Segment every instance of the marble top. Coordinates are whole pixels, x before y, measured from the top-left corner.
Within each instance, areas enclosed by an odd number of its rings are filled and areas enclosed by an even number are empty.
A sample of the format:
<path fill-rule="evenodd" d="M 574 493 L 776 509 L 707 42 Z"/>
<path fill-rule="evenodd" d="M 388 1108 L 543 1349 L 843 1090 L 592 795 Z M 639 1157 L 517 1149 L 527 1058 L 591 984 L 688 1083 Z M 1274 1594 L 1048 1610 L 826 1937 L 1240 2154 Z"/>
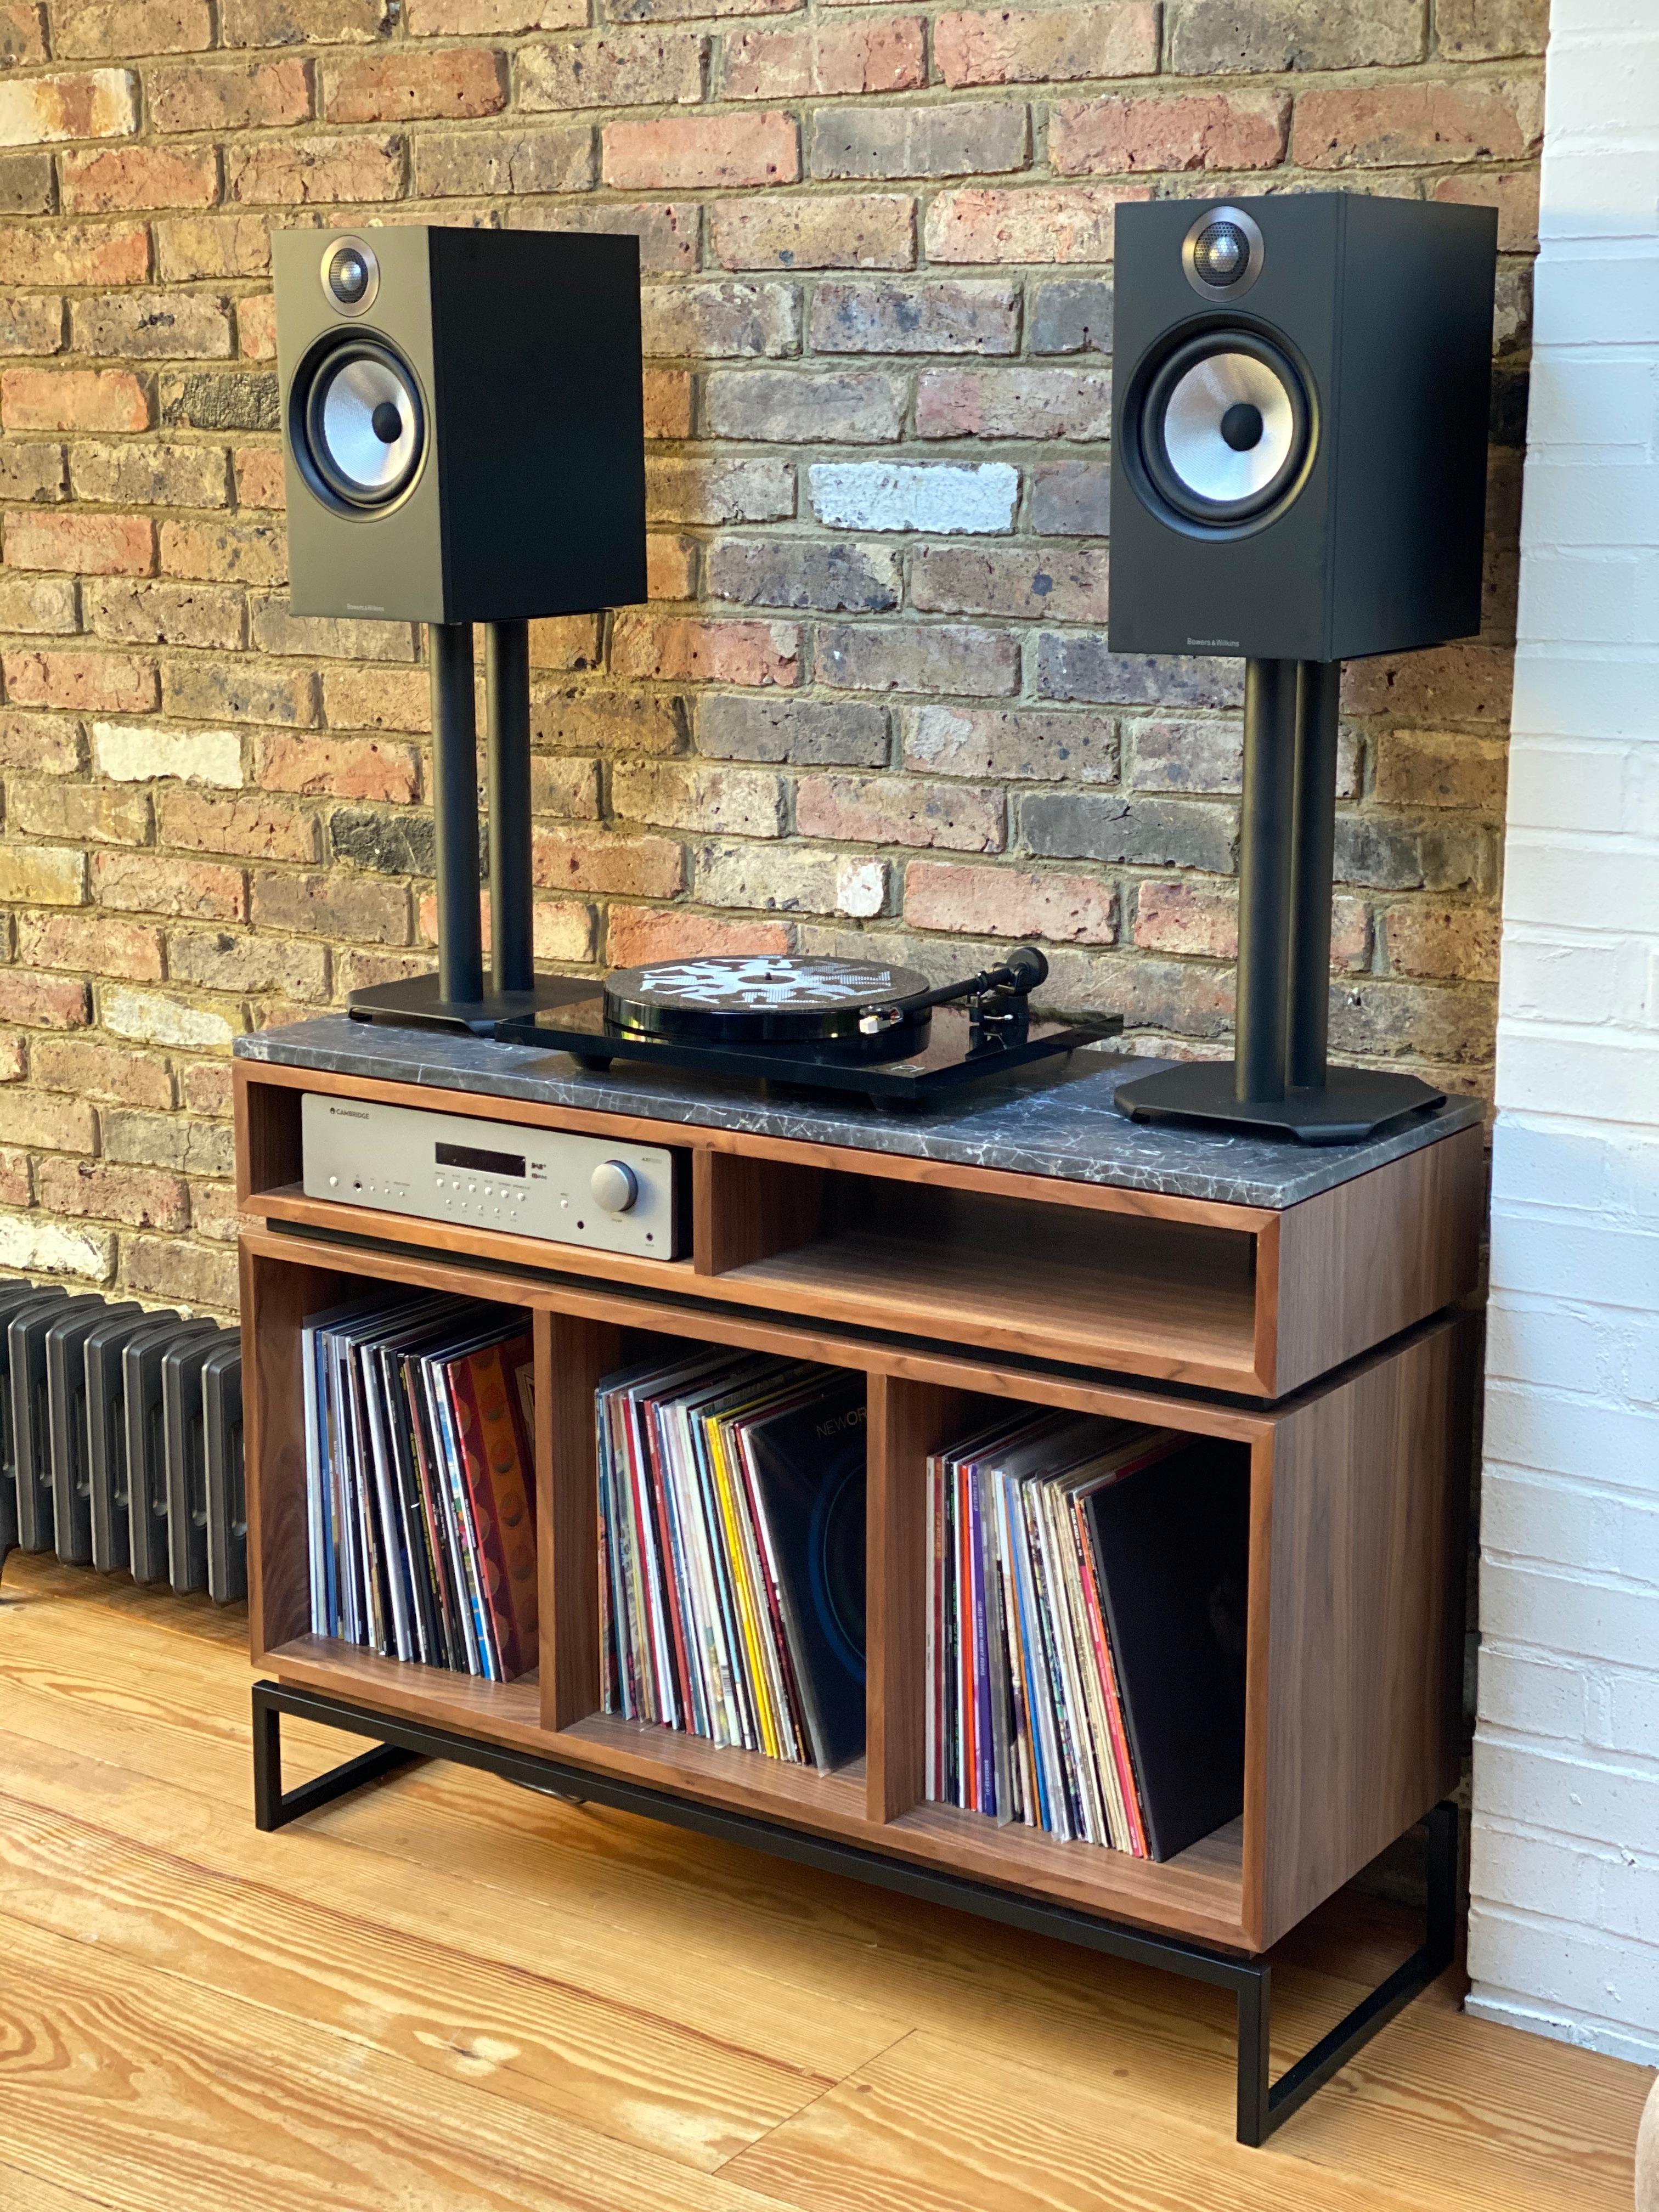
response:
<path fill-rule="evenodd" d="M 417 1028 L 359 1022 L 335 1014 L 239 1038 L 237 1056 L 287 1066 L 855 1148 L 1275 1210 L 1316 1194 L 1481 1120 L 1479 1102 L 1454 1097 L 1436 1113 L 1366 1143 L 1316 1148 L 1217 1130 L 1136 1124 L 1114 1107 L 1117 1084 L 1167 1064 L 1091 1046 L 1071 1055 L 1059 1080 L 1038 1070 L 978 1087 L 938 1109 L 893 1115 L 856 1097 L 811 1099 L 765 1096 L 757 1087 L 616 1062 L 607 1073 L 586 1072 L 565 1054 Z"/>

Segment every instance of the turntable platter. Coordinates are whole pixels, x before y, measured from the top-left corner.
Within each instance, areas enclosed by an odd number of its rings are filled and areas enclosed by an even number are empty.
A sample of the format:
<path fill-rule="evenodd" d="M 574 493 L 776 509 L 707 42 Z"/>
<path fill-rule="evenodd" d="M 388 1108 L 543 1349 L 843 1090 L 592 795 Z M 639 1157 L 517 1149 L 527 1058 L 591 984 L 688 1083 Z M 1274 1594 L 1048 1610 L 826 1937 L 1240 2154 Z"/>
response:
<path fill-rule="evenodd" d="M 755 955 L 707 957 L 616 971 L 605 981 L 604 997 L 606 1020 L 630 1035 L 735 1043 L 866 1040 L 904 1022 L 919 1032 L 927 1027 L 927 1011 L 905 1018 L 904 1001 L 928 992 L 928 979 L 921 974 L 879 962 L 824 957 Z"/>

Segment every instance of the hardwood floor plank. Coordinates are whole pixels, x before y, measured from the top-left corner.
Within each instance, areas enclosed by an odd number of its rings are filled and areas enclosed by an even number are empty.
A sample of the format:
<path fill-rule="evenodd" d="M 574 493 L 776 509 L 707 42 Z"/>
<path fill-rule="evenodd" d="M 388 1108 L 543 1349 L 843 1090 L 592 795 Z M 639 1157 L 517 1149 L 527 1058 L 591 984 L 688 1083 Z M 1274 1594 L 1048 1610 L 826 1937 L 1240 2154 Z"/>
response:
<path fill-rule="evenodd" d="M 961 2050 L 921 2033 L 908 2039 L 734 2161 L 726 2172 L 806 2212 L 1416 2212 L 1419 2200 L 1389 2185 L 1333 2174 L 1272 2150 L 1248 2152 L 1217 2131 L 1109 2089 L 1087 2091 L 1036 2070 L 1002 2064 L 990 2077 L 964 2066 Z"/>
<path fill-rule="evenodd" d="M 7 2212 L 119 2212 L 114 2200 L 106 2196 L 70 2191 L 16 2166 L 0 2161 L 0 2203 Z"/>
<path fill-rule="evenodd" d="M 127 2212 L 221 2212 L 245 2206 L 270 2212 L 762 2212 L 769 2201 L 737 2183 L 650 2157 L 630 2147 L 428 2074 L 325 2031 L 299 2037 L 270 2016 L 116 1958 L 88 1960 L 82 1947 L 0 1915 L 8 1972 L 0 1984 L 0 2159 L 72 2194 L 106 2191 Z"/>
<path fill-rule="evenodd" d="M 25 1820 L 95 1830 L 94 1861 L 115 1869 L 111 1939 L 132 1963 L 258 2006 L 263 1959 L 284 2015 L 400 2073 L 416 2112 L 432 2087 L 599 2136 L 611 2097 L 634 2159 L 690 2121 L 694 2154 L 742 2130 L 722 2174 L 817 2212 L 1089 2207 L 1369 2212 L 1629 2212 L 1631 2149 L 1647 2073 L 1462 2015 L 1451 1977 L 1413 2005 L 1257 2155 L 1232 2146 L 1233 2008 L 1226 1996 L 628 1816 L 572 1808 L 447 1765 L 412 1769 L 270 1838 L 252 1829 L 246 1658 L 223 1620 L 143 1593 L 28 1561 L 19 1601 L 0 1605 L 0 1787 L 30 1808 Z M 1415 1940 L 1409 1915 L 1344 1896 L 1275 1954 L 1275 2067 L 1304 2049 Z M 639 2007 L 656 2036 L 737 2055 L 667 2100 L 674 2116 L 625 2113 L 649 2068 L 606 2044 Z M 333 1731 L 285 1727 L 290 1780 L 362 1747 Z M 466 2034 L 472 2020 L 528 2057 L 469 2084 Z M 36 1928 L 63 1929 L 89 1909 L 77 1875 L 58 1902 L 21 1907 Z M 1032 2150 L 1010 2179 L 1005 2145 L 973 2136 L 975 2110 Z M 321 1933 L 343 1920 L 356 1932 L 346 1966 L 330 1957 Z M 757 2132 L 780 2069 L 796 2101 Z M 559 1993 L 546 2019 L 520 1993 L 541 1977 Z M 447 2047 L 405 2051 L 406 2038 L 459 2025 Z M 146 1897 L 141 1874 L 185 1861 L 180 1895 L 161 1870 Z M 1128 2143 L 1106 2195 L 1100 2152 Z M 247 1966 L 232 1954 L 252 1911 Z M 421 1981 L 428 1953 L 441 1954 L 434 1987 Z M 384 1977 L 374 1963 L 380 1929 L 389 1942 Z"/>
<path fill-rule="evenodd" d="M 1085 2085 L 1115 2075 L 1151 2102 L 1203 2118 L 1223 2137 L 1231 2131 L 1234 2033 L 1231 2001 L 1222 1994 L 969 1921 L 941 1910 L 867 1899 L 852 1885 L 822 1881 L 827 1892 L 854 1891 L 849 1912 L 887 1906 L 900 1924 L 855 1947 L 787 1921 L 779 1959 L 773 1931 L 738 1899 L 726 1910 L 684 1876 L 665 1885 L 627 1859 L 609 1868 L 605 1910 L 638 1942 L 645 1985 L 654 1988 L 665 1956 L 736 1943 L 752 1965 L 817 1984 L 811 2004 L 884 2000 L 885 2029 L 903 2020 L 958 2040 L 970 2068 L 1011 2057 Z M 1438 2136 L 1461 2124 L 1458 2097 L 1423 2098 L 1422 2083 L 1446 2081 L 1451 2064 L 1492 2148 L 1493 2200 L 1522 2208 L 1551 2204 L 1551 2150 L 1593 2175 L 1632 2136 L 1637 2070 L 1465 2019 L 1445 1990 L 1419 2001 L 1279 2139 L 1340 2171 L 1435 2165 Z M 334 1838 L 347 1834 L 371 1849 L 424 1855 L 430 1881 L 468 1824 L 449 1826 L 437 1805 L 402 1802 L 411 1784 L 401 1781 L 325 1818 Z M 1304 1971 L 1277 1977 L 1274 2055 L 1280 2068 L 1308 2047 L 1360 1992 L 1359 1984 Z M 549 1883 L 562 1855 L 538 1850 L 531 1839 L 488 1833 L 489 1802 L 479 1806 L 474 1877 L 510 1886 L 514 1902 Z M 687 1840 L 651 1825 L 604 1816 L 623 1832 L 615 1848 L 656 1857 Z M 781 1872 L 748 1853 L 702 1845 L 733 1862 L 755 1892 Z M 521 1801 L 534 1819 L 582 1827 L 594 1819 L 532 1797 Z M 1581 2072 L 1571 2099 L 1552 2100 L 1547 2083 L 1564 2067 Z M 1565 2116 L 1559 2145 L 1534 2116 L 1559 2106 Z"/>
<path fill-rule="evenodd" d="M 1317 2157 L 1306 2123 L 1319 2111 L 1319 2099 L 1254 2154 L 1163 2105 L 1148 2106 L 1129 2084 L 1129 2069 L 1117 2066 L 1090 2089 L 1043 2071 L 1005 2063 L 988 2073 L 945 2040 L 921 2033 L 897 2045 L 735 2160 L 726 2171 L 812 2212 L 1080 2212 L 1121 2207 L 1141 2212 L 1201 2205 L 1210 2212 L 1507 2212 L 1522 2204 L 1566 2212 L 1628 2212 L 1636 2118 L 1628 2098 L 1595 2114 L 1556 2105 L 1538 2119 L 1530 2162 L 1522 2142 L 1493 2140 L 1491 2112 L 1460 2082 L 1421 2068 L 1407 2090 L 1382 2097 L 1364 2071 L 1329 2084 L 1319 2126 L 1327 2155 Z M 1453 2015 L 1465 2032 L 1484 2025 Z"/>
<path fill-rule="evenodd" d="M 506 1902 L 455 1870 L 433 1867 L 411 1881 L 410 1869 L 303 1825 L 262 1836 L 244 1812 L 139 1774 L 0 1732 L 0 1788 L 33 1806 L 50 1808 L 143 1850 L 170 1854 L 222 1881 L 253 1884 L 284 1902 L 297 1919 L 313 1912 L 342 1914 L 362 1929 L 443 1947 L 479 1962 L 547 1974 L 574 1991 L 626 2011 L 647 2002 L 664 2026 L 718 2042 L 738 2036 L 750 2054 L 803 2077 L 837 2080 L 907 2031 L 907 2021 L 782 1989 L 737 1959 L 641 1941 L 624 1921 L 592 1916 L 586 1899 L 542 1884 Z"/>
<path fill-rule="evenodd" d="M 609 2004 L 534 1967 L 471 1960 L 459 1951 L 312 1905 L 301 1913 L 281 1893 L 203 1869 L 179 1855 L 137 1848 L 100 1829 L 0 1795 L 0 1912 L 282 2017 L 295 2038 L 325 2029 L 442 2076 L 712 2171 L 831 2086 L 830 2080 L 769 2060 L 742 2046 L 742 2022 L 724 2038 L 672 2027 L 653 2013 L 645 1990 L 633 2005 Z"/>

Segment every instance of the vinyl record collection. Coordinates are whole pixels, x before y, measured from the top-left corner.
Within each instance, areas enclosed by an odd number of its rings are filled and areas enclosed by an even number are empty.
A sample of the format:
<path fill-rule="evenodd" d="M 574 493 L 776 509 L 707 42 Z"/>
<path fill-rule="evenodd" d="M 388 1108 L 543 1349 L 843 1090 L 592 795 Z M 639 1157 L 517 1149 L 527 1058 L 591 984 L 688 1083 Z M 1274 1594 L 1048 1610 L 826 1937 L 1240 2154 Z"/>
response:
<path fill-rule="evenodd" d="M 932 1800 L 1147 1858 L 1168 1859 L 1242 1810 L 1243 1722 L 1243 1633 L 1249 1492 L 1242 1468 L 1215 1448 L 1169 1431 L 1030 1409 L 929 1459 L 927 1794 Z"/>
<path fill-rule="evenodd" d="M 534 1668 L 538 1656 L 538 1594 L 532 1407 L 533 1368 L 529 1317 L 520 1310 L 434 1295 L 356 1303 L 308 1317 L 302 1328 L 313 1631 L 392 1656 L 502 1682 Z"/>
<path fill-rule="evenodd" d="M 865 1400 L 863 1378 L 807 1364 L 708 1350 L 607 1376 L 596 1391 L 605 1711 L 827 1771 L 860 1754 L 864 1746 Z"/>

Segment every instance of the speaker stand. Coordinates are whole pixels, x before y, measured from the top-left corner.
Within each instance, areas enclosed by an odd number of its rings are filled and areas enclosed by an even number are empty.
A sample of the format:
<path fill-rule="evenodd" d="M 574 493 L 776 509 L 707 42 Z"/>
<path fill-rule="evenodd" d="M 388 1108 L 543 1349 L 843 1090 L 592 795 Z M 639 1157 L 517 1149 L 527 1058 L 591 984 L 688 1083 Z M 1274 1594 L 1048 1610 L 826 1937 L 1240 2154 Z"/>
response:
<path fill-rule="evenodd" d="M 492 962 L 487 981 L 483 972 L 478 898 L 477 753 L 471 625 L 429 623 L 438 943 L 438 972 L 361 989 L 349 995 L 348 1012 L 356 1019 L 491 1036 L 504 1021 L 532 1018 L 537 1011 L 592 994 L 592 981 L 536 975 L 533 968 L 528 625 L 522 619 L 486 625 L 486 749 L 489 795 L 489 839 Z"/>
<path fill-rule="evenodd" d="M 1115 1092 L 1119 1109 L 1136 1121 L 1209 1125 L 1318 1145 L 1360 1142 L 1403 1119 L 1443 1105 L 1445 1095 L 1410 1075 L 1327 1067 L 1330 934 L 1338 744 L 1339 663 L 1250 660 L 1246 668 L 1235 1060 L 1188 1064 L 1127 1081 Z"/>

